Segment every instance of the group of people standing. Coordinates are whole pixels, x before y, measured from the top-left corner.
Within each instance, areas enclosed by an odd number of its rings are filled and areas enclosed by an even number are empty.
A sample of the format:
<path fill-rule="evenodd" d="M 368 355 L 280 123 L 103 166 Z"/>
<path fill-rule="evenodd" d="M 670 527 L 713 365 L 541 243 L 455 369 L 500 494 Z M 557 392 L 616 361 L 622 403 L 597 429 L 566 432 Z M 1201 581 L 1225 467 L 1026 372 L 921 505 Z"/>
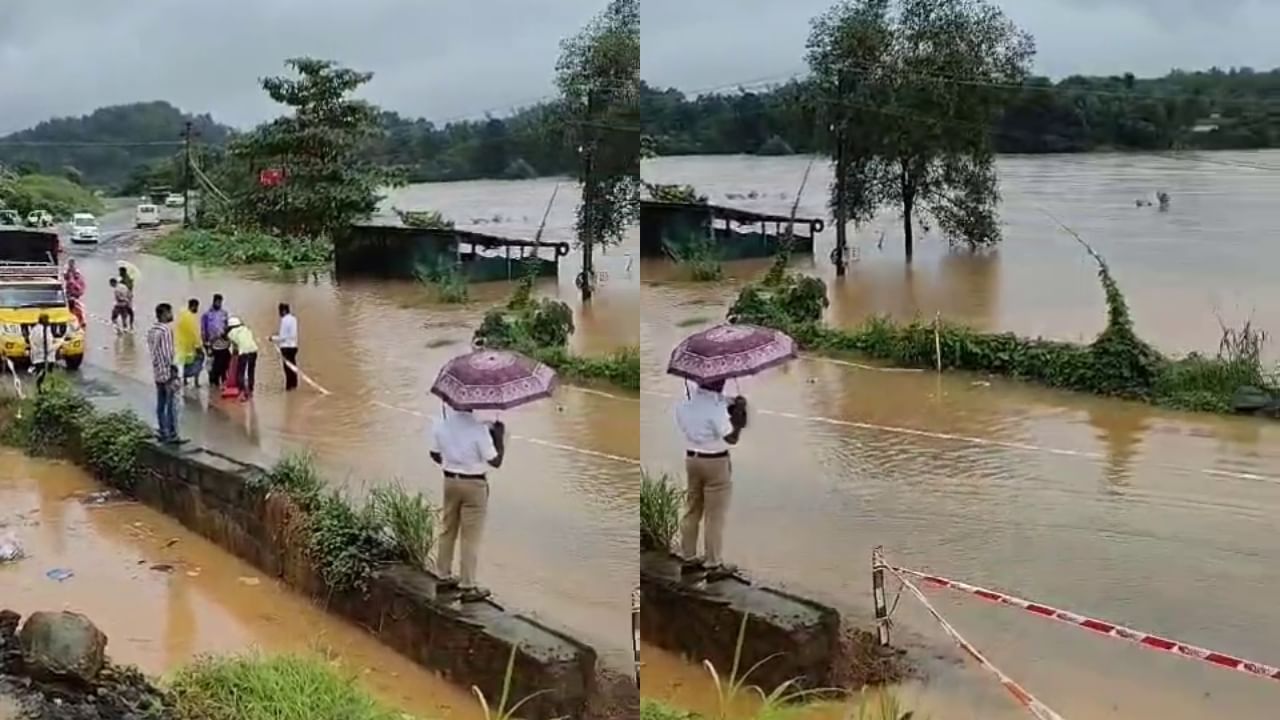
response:
<path fill-rule="evenodd" d="M 157 393 L 157 413 L 158 436 L 162 441 L 175 444 L 185 442 L 177 433 L 177 404 L 183 387 L 190 382 L 199 388 L 201 375 L 208 363 L 207 377 L 210 389 L 220 389 L 232 382 L 241 403 L 253 400 L 259 347 L 253 332 L 239 317 L 232 315 L 225 309 L 223 295 L 214 294 L 209 308 L 201 315 L 199 299 L 189 298 L 185 309 L 176 317 L 171 303 L 159 303 L 155 309 L 155 322 L 146 334 Z M 280 348 L 287 392 L 297 388 L 298 323 L 287 303 L 279 303 L 280 332 L 269 339 Z M 228 377 L 234 368 L 235 377 Z"/>

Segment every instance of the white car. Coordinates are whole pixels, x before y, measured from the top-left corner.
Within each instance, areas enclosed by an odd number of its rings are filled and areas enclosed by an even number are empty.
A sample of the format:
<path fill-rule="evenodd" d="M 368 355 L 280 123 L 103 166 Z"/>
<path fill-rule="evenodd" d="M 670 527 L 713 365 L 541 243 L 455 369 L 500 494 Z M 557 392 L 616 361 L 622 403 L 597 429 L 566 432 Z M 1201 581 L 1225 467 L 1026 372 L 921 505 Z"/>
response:
<path fill-rule="evenodd" d="M 96 218 L 91 213 L 74 213 L 70 225 L 70 240 L 74 243 L 95 243 L 99 242 L 100 232 Z"/>
<path fill-rule="evenodd" d="M 53 217 L 47 210 L 32 210 L 27 217 L 27 224 L 32 227 L 42 228 L 53 225 Z"/>
<path fill-rule="evenodd" d="M 185 199 L 183 195 L 179 193 L 169 193 L 165 200 L 165 206 L 172 208 L 183 207 L 185 203 Z"/>
<path fill-rule="evenodd" d="M 160 210 L 155 204 L 138 204 L 135 211 L 135 228 L 156 227 L 161 224 L 160 215 Z"/>

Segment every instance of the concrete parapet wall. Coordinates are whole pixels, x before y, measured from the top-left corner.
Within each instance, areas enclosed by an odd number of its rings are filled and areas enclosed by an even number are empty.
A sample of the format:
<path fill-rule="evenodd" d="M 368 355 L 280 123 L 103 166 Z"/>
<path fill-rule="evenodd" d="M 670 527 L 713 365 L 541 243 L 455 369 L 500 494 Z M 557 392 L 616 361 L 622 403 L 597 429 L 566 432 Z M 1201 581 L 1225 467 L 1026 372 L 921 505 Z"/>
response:
<path fill-rule="evenodd" d="M 771 658 L 751 674 L 747 681 L 768 691 L 785 682 L 795 679 L 801 688 L 830 687 L 833 664 L 839 651 L 840 615 L 835 609 L 779 590 L 732 579 L 708 583 L 696 583 L 681 579 L 679 559 L 663 552 L 645 552 L 641 562 L 641 634 L 645 641 L 697 661 L 709 660 L 723 676 L 730 672 L 744 615 L 748 617 L 739 666 L 741 673 L 766 658 Z"/>
<path fill-rule="evenodd" d="M 330 591 L 306 554 L 305 513 L 286 496 L 267 493 L 254 479 L 266 473 L 263 469 L 203 448 L 178 449 L 151 443 L 144 446 L 139 457 L 140 470 L 133 492 L 137 498 L 182 522 L 185 526 L 356 623 L 404 655 L 460 685 L 477 687 L 495 702 L 501 696 L 506 666 L 513 648 L 518 646 L 511 697 L 517 700 L 540 692 L 520 712 L 531 719 L 583 716 L 592 689 L 597 654 L 591 647 L 521 614 L 509 612 L 490 602 L 460 604 L 437 601 L 436 577 L 423 570 L 402 565 L 384 567 L 371 579 L 369 594 Z"/>

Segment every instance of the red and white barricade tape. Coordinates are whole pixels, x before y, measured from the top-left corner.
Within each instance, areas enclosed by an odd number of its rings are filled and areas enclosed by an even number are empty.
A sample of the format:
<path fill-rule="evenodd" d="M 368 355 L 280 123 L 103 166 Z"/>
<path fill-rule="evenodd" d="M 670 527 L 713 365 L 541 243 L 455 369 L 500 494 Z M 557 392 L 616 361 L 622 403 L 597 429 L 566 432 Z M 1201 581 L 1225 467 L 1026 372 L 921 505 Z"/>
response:
<path fill-rule="evenodd" d="M 1280 680 L 1280 668 L 1274 667 L 1129 628 L 1121 625 L 1081 615 L 993 590 L 914 570 L 886 565 L 884 567 L 901 578 L 905 575 L 913 576 L 928 584 L 956 590 L 976 596 L 989 602 L 1018 608 L 1037 616 L 1054 620 L 1103 635 L 1128 641 L 1148 648 L 1202 661 L 1217 666 L 1273 680 Z"/>
<path fill-rule="evenodd" d="M 931 604 L 923 593 L 896 568 L 885 565 L 885 569 L 893 573 L 906 588 L 923 604 L 926 609 L 939 623 L 947 634 L 984 669 L 993 674 L 1007 691 L 1034 716 L 1039 720 L 1063 720 L 1062 716 L 1037 699 L 990 661 L 957 631 Z"/>

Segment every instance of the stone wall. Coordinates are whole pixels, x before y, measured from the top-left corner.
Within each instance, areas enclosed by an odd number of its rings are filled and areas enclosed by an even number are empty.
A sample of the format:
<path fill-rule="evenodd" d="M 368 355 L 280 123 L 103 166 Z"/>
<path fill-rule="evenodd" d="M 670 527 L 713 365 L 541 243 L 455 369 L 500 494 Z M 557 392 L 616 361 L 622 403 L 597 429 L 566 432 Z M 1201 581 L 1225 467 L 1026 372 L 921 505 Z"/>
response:
<path fill-rule="evenodd" d="M 723 677 L 733 669 L 734 654 L 744 616 L 748 616 L 739 665 L 740 673 L 773 655 L 748 677 L 749 683 L 769 690 L 794 679 L 800 688 L 824 688 L 832 686 L 832 670 L 839 651 L 840 615 L 835 609 L 778 590 L 733 579 L 704 584 L 681 581 L 679 558 L 660 552 L 642 553 L 641 572 L 641 635 L 646 642 L 698 661 L 709 660 Z"/>
<path fill-rule="evenodd" d="M 254 480 L 266 471 L 203 448 L 176 449 L 152 443 L 144 446 L 138 459 L 141 469 L 133 492 L 137 498 L 175 518 L 194 531 L 367 629 L 384 643 L 461 686 L 476 686 L 495 702 L 501 695 L 506 666 L 513 647 L 518 647 L 511 698 L 519 699 L 541 692 L 521 709 L 530 719 L 583 716 L 592 689 L 597 654 L 589 646 L 521 614 L 508 612 L 492 602 L 448 604 L 436 600 L 436 577 L 422 570 L 402 565 L 384 568 L 370 581 L 370 593 L 331 593 L 306 556 L 302 511 L 284 494 L 267 494 Z"/>

